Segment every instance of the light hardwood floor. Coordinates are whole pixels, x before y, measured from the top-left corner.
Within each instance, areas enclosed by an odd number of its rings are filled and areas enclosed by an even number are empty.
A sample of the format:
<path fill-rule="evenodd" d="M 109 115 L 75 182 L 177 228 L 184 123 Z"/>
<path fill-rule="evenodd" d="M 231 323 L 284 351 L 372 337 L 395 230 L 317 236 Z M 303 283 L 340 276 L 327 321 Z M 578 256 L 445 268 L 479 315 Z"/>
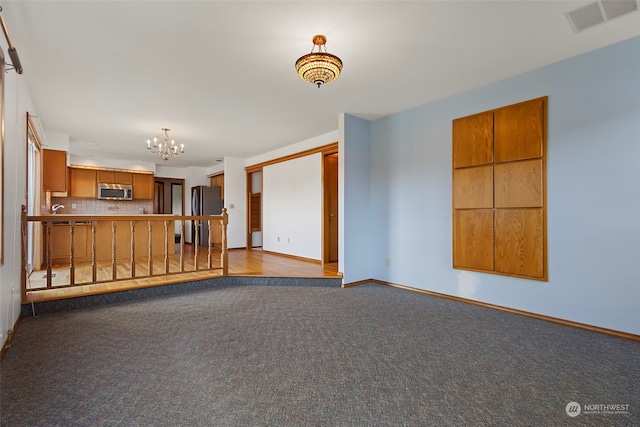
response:
<path fill-rule="evenodd" d="M 98 263 L 98 280 L 102 283 L 82 284 L 91 281 L 91 268 L 87 263 L 76 266 L 75 279 L 77 286 L 69 286 L 69 266 L 55 266 L 52 271 L 54 275 L 52 288 L 46 290 L 46 271 L 33 271 L 27 283 L 27 290 L 23 303 L 37 302 L 114 292 L 139 288 L 166 285 L 221 276 L 221 270 L 194 270 L 189 246 L 185 246 L 185 270 L 192 270 L 179 274 L 179 255 L 174 256 L 170 261 L 170 274 L 132 279 L 125 279 L 131 276 L 131 267 L 125 263 L 118 265 L 116 274 L 119 280 L 111 281 L 112 272 L 110 263 Z M 337 263 L 320 264 L 320 262 L 296 258 L 255 249 L 251 250 L 239 249 L 229 251 L 229 275 L 244 276 L 287 277 L 341 277 L 337 270 Z M 146 262 L 138 261 L 136 265 L 136 275 L 146 275 L 148 269 Z M 159 259 L 154 261 L 153 271 L 157 274 L 164 271 L 164 262 Z M 200 269 L 207 266 L 207 254 L 202 250 L 199 259 Z M 213 251 L 212 266 L 219 265 L 219 252 Z"/>

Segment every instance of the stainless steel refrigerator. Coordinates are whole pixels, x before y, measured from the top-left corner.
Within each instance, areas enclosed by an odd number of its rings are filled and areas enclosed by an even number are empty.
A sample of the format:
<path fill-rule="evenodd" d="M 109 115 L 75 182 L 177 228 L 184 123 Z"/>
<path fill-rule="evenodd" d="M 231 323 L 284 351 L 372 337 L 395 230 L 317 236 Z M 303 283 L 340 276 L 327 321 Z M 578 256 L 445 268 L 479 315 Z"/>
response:
<path fill-rule="evenodd" d="M 206 215 L 220 215 L 224 206 L 221 195 L 221 187 L 195 186 L 191 188 L 191 215 L 197 216 Z M 199 245 L 204 246 L 208 246 L 208 239 L 209 229 L 207 221 L 199 221 L 198 238 Z M 195 243 L 195 225 L 192 220 L 192 243 Z"/>

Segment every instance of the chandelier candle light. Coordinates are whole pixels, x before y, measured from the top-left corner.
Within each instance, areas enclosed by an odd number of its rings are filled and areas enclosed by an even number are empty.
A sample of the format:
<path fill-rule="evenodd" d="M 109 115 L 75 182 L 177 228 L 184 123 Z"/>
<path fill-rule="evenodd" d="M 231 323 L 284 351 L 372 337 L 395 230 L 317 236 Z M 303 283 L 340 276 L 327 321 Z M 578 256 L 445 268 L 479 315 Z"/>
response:
<path fill-rule="evenodd" d="M 161 134 L 162 141 L 158 142 L 158 137 L 154 137 L 153 140 L 147 139 L 147 149 L 150 154 L 157 154 L 165 161 L 171 158 L 178 157 L 184 154 L 184 144 L 177 145 L 174 140 L 169 138 L 168 133 L 171 130 L 168 128 L 162 128 L 162 136 Z"/>
<path fill-rule="evenodd" d="M 340 58 L 327 52 L 326 47 L 326 37 L 323 35 L 315 35 L 312 39 L 314 45 L 310 53 L 303 56 L 298 59 L 295 64 L 296 69 L 300 78 L 308 82 L 317 85 L 319 89 L 322 84 L 328 83 L 338 78 L 340 74 L 343 65 Z M 315 53 L 313 49 L 318 48 Z"/>

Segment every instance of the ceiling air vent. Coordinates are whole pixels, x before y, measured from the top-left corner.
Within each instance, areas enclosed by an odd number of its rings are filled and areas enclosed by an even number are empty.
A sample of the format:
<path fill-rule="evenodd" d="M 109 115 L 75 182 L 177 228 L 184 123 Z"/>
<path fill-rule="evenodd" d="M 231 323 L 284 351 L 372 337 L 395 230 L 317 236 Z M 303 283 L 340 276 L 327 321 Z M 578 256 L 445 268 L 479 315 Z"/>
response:
<path fill-rule="evenodd" d="M 577 9 L 568 13 L 570 21 L 573 25 L 575 31 L 578 32 L 598 24 L 606 22 L 602 13 L 598 1 Z"/>
<path fill-rule="evenodd" d="M 638 10 L 637 0 L 602 0 L 591 3 L 567 13 L 567 16 L 575 32 L 579 32 L 583 30 L 628 13 L 633 12 Z"/>
<path fill-rule="evenodd" d="M 602 5 L 607 19 L 609 20 L 631 12 L 638 10 L 638 6 L 636 0 L 602 0 Z"/>

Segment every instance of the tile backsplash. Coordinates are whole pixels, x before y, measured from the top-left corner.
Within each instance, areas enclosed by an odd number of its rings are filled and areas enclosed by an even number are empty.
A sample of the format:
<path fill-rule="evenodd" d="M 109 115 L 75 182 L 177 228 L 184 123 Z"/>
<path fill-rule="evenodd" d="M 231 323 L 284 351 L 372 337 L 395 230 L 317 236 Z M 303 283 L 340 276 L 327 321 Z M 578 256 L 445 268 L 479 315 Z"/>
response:
<path fill-rule="evenodd" d="M 51 201 L 52 205 L 57 204 L 61 204 L 65 207 L 57 211 L 58 214 L 100 215 L 122 215 L 149 214 L 153 214 L 153 200 L 116 201 L 80 198 L 60 198 L 54 197 Z M 75 203 L 75 209 L 72 207 Z"/>

